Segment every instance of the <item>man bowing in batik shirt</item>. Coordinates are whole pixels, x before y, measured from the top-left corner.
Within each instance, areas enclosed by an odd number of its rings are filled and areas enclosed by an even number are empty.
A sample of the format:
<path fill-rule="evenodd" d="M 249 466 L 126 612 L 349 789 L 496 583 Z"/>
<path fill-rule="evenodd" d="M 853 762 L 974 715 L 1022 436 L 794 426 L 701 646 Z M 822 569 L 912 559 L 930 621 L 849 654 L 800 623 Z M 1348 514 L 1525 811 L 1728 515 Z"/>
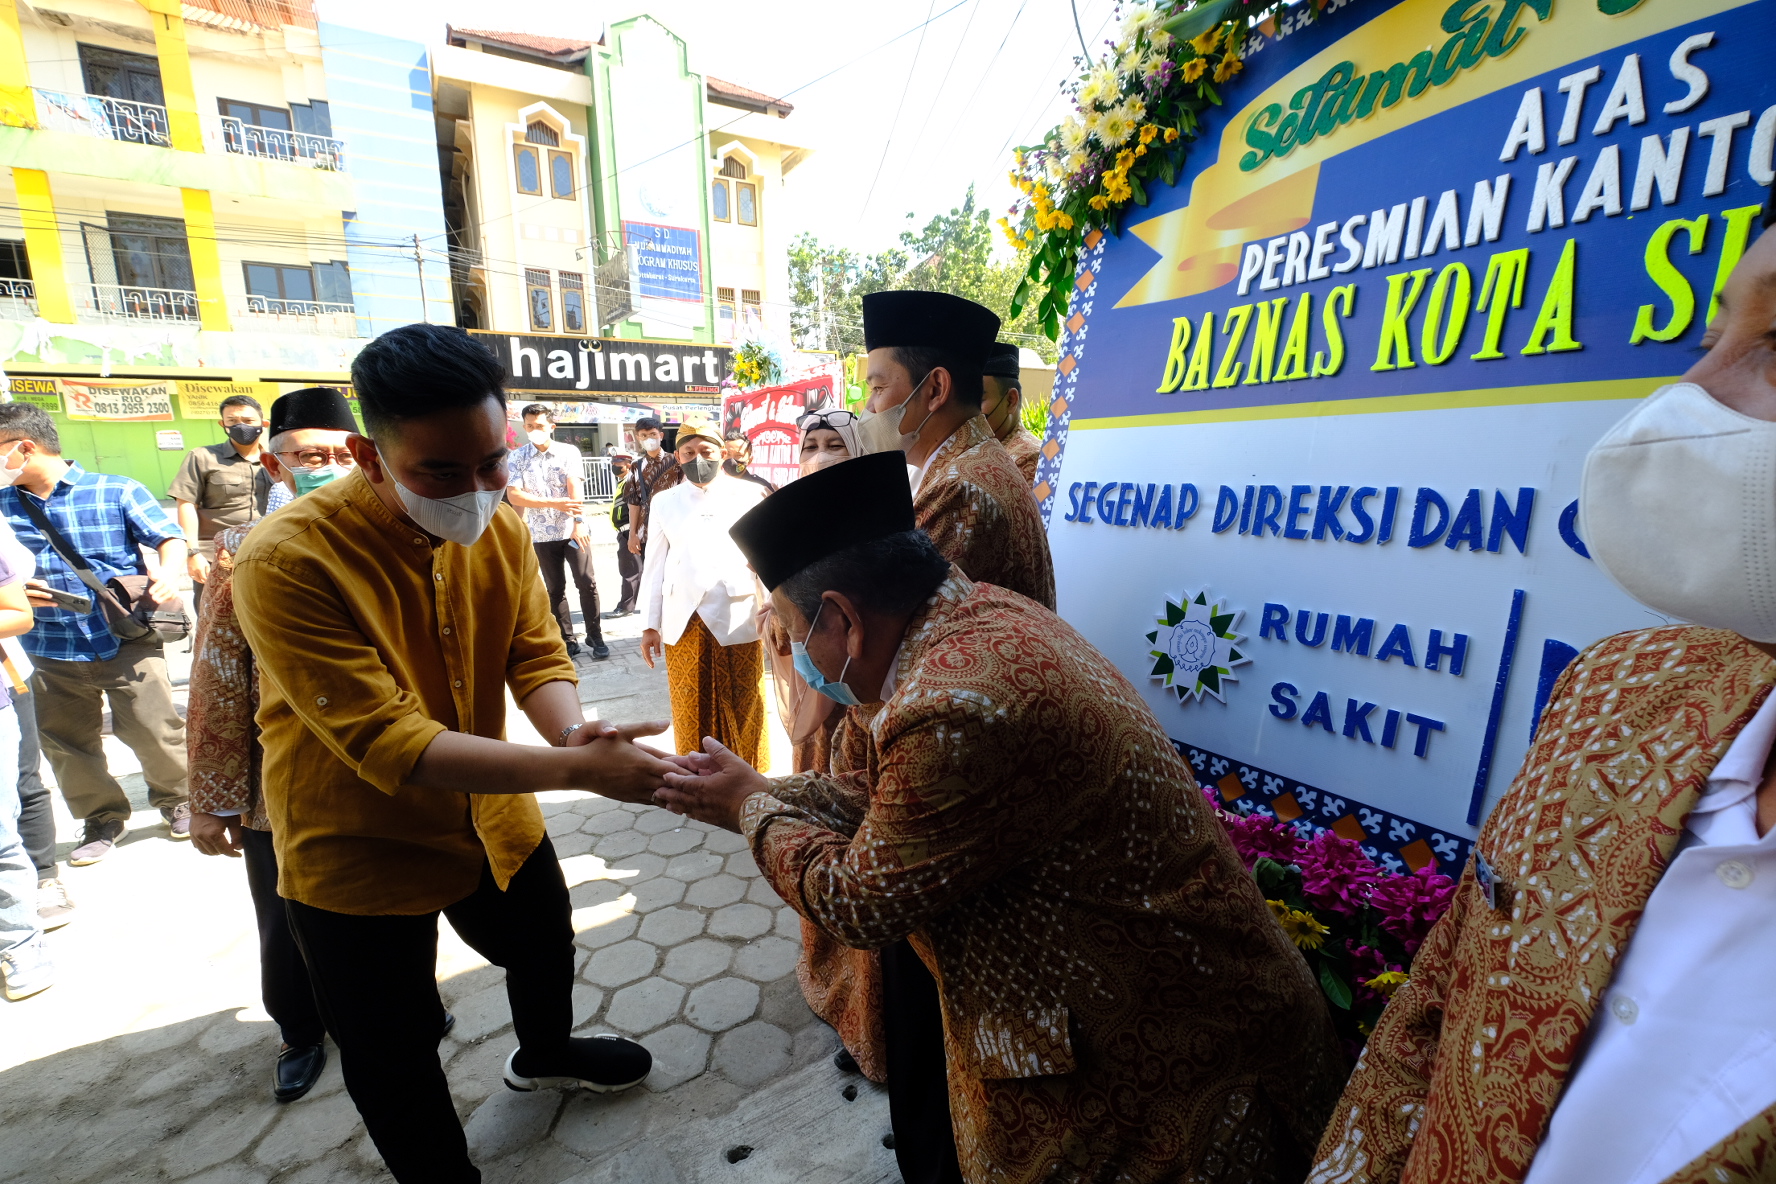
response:
<path fill-rule="evenodd" d="M 985 307 L 946 293 L 887 290 L 862 297 L 869 397 L 858 431 L 865 453 L 904 451 L 915 496 L 916 524 L 931 537 L 939 552 L 972 579 L 1009 588 L 1053 610 L 1055 603 L 1053 565 L 1040 512 L 1031 494 L 1029 483 L 982 414 L 982 376 L 1001 321 Z"/>
<path fill-rule="evenodd" d="M 907 1181 L 959 1179 L 980 1183 L 1213 1181 L 1296 1184 L 1346 1071 L 1318 988 L 1140 693 L 1073 628 L 1031 599 L 968 578 L 916 528 L 901 454 L 855 459 L 800 478 L 747 513 L 732 529 L 798 649 L 797 668 L 813 687 L 854 708 L 831 771 L 768 780 L 713 742 L 681 763 L 655 801 L 744 835 L 770 883 L 801 915 L 848 946 L 873 949 L 909 939 L 935 982 L 943 1023 L 933 1034 L 938 1082 L 949 1081 L 946 1113 L 907 1113 L 905 1089 L 920 1086 L 891 1046 L 888 1073 L 896 1151 Z M 892 1041 L 901 998 L 891 976 L 884 1003 Z M 870 723 L 858 727 L 858 704 L 877 707 Z M 848 507 L 842 530 L 833 529 L 832 506 Z"/>
<path fill-rule="evenodd" d="M 1322 1144 L 1312 1180 L 1345 1184 L 1570 1184 L 1720 1184 L 1776 1176 L 1776 772 L 1771 761 L 1776 724 L 1776 434 L 1776 236 L 1766 232 L 1737 265 L 1702 341 L 1706 353 L 1677 384 L 1658 389 L 1604 436 L 1587 458 L 1580 494 L 1581 533 L 1601 570 L 1660 617 L 1696 623 L 1618 633 L 1588 648 L 1560 676 L 1517 778 L 1487 819 L 1450 910 L 1432 930 L 1373 1033 Z"/>

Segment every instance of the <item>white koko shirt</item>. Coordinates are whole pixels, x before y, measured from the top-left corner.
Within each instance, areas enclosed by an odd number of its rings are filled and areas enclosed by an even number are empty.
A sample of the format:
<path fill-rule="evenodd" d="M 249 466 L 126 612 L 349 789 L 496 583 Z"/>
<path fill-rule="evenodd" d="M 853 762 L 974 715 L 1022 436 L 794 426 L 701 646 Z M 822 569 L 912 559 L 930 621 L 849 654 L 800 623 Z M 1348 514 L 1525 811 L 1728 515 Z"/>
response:
<path fill-rule="evenodd" d="M 1606 1181 L 1610 1184 L 1660 1184 L 1776 1101 L 1776 827 L 1760 839 L 1755 826 L 1756 794 L 1776 733 L 1776 699 L 1771 695 L 1722 757 L 1688 819 L 1674 859 L 1652 893 L 1587 1034 L 1587 1046 L 1572 1072 L 1524 1184 Z"/>
<path fill-rule="evenodd" d="M 661 631 L 664 644 L 677 644 L 693 613 L 700 616 L 720 645 L 735 645 L 757 640 L 757 583 L 744 557 L 728 533 L 729 527 L 764 498 L 766 490 L 756 483 L 719 472 L 706 490 L 686 481 L 655 494 L 649 506 L 642 587 L 644 626 Z"/>

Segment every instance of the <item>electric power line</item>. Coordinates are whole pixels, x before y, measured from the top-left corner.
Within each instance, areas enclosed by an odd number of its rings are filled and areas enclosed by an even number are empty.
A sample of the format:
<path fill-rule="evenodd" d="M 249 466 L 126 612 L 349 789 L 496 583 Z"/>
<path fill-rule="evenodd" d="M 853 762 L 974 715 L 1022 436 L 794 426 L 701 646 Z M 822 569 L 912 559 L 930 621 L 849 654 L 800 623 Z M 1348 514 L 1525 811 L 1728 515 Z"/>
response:
<path fill-rule="evenodd" d="M 935 6 L 935 0 L 931 0 L 926 21 L 920 25 L 921 35 L 905 80 L 900 98 L 890 125 L 887 140 L 879 157 L 876 172 L 869 187 L 865 190 L 864 203 L 857 218 L 860 226 L 867 211 L 888 156 L 892 150 L 894 133 L 916 70 L 924 39 L 924 31 L 931 21 L 930 8 Z"/>

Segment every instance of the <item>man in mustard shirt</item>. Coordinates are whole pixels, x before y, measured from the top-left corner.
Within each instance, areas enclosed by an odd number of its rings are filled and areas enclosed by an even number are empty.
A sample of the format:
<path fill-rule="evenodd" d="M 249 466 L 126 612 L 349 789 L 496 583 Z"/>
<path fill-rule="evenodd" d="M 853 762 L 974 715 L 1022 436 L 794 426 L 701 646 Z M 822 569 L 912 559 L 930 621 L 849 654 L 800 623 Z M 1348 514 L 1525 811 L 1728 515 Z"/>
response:
<path fill-rule="evenodd" d="M 665 726 L 585 727 L 572 667 L 545 598 L 528 529 L 501 500 L 507 479 L 502 371 L 494 356 L 458 329 L 418 323 L 383 334 L 358 355 L 352 373 L 367 434 L 347 438 L 357 468 L 262 521 L 238 553 L 233 583 L 242 625 L 261 672 L 264 791 L 291 928 L 309 965 L 323 1021 L 339 1049 L 345 1083 L 392 1175 L 404 1184 L 478 1182 L 435 1048 L 445 1019 L 435 980 L 438 914 L 491 963 L 503 967 L 519 1046 L 506 1061 L 505 1082 L 519 1091 L 567 1085 L 612 1092 L 640 1083 L 652 1064 L 646 1048 L 614 1036 L 570 1038 L 574 949 L 567 889 L 532 791 L 574 788 L 642 801 L 672 767 L 632 742 Z M 552 748 L 503 741 L 506 688 Z"/>

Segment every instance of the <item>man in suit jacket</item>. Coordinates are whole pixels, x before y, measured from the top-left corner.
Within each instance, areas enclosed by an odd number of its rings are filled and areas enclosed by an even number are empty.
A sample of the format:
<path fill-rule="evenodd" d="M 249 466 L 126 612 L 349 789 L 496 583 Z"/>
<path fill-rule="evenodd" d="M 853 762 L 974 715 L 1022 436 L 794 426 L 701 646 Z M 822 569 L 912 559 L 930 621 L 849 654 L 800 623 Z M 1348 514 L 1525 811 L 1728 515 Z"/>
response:
<path fill-rule="evenodd" d="M 652 494 L 642 582 L 644 622 L 641 649 L 650 669 L 664 650 L 673 708 L 674 736 L 681 752 L 699 751 L 704 736 L 712 736 L 754 761 L 763 760 L 765 737 L 762 654 L 757 627 L 757 582 L 727 532 L 734 522 L 766 496 L 764 487 L 726 473 L 722 465 L 723 439 L 708 421 L 689 419 L 679 426 L 675 459 L 682 482 Z"/>
<path fill-rule="evenodd" d="M 1776 725 L 1776 509 L 1776 370 L 1768 334 L 1776 316 L 1776 235 L 1764 234 L 1736 267 L 1702 343 L 1708 351 L 1677 384 L 1658 390 L 1601 439 L 1588 458 L 1581 490 L 1581 533 L 1602 570 L 1659 615 L 1697 623 L 1618 634 L 1591 646 L 1561 675 L 1518 776 L 1486 822 L 1450 910 L 1432 930 L 1378 1024 L 1324 1136 L 1311 1179 L 1320 1184 L 1562 1184 L 1583 1179 L 1622 1184 L 1708 1184 L 1772 1179 L 1776 1164 L 1776 782 L 1770 761 Z"/>

